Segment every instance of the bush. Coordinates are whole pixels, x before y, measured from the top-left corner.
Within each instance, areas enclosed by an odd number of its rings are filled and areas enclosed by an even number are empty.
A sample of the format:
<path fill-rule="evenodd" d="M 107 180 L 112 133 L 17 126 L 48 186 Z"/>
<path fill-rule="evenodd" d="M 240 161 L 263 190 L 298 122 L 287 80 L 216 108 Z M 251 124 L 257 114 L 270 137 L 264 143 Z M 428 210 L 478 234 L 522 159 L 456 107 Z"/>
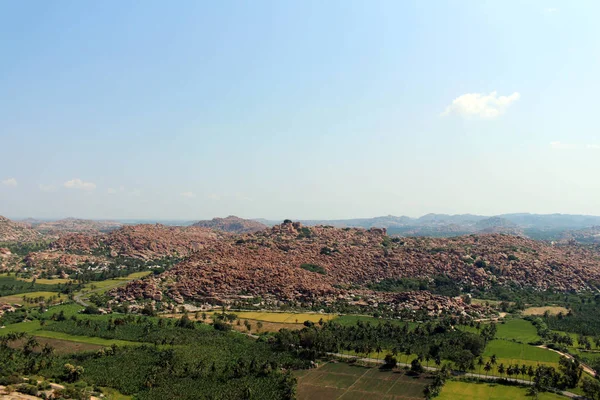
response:
<path fill-rule="evenodd" d="M 306 263 L 300 265 L 301 268 L 311 272 L 313 272 L 325 275 L 327 274 L 327 271 L 322 267 L 318 265 Z"/>

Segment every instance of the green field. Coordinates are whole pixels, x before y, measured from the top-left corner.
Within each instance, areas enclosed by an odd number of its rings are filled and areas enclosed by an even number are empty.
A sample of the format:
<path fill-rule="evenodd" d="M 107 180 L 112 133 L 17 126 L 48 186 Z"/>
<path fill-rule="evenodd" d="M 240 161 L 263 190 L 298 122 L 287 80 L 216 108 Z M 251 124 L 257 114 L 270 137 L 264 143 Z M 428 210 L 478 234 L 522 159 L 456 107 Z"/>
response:
<path fill-rule="evenodd" d="M 496 339 L 489 342 L 484 351 L 484 359 L 488 358 L 495 354 L 497 357 L 497 364 L 503 363 L 506 366 L 510 364 L 529 365 L 545 364 L 557 368 L 560 355 L 549 350 L 540 348 L 533 346 L 500 339 Z"/>
<path fill-rule="evenodd" d="M 408 322 L 395 319 L 386 319 L 376 318 L 368 316 L 354 315 L 342 315 L 335 319 L 335 322 L 345 326 L 352 325 L 356 325 L 357 322 L 360 321 L 374 325 L 381 323 L 389 322 L 395 325 L 404 325 L 408 323 L 410 328 L 416 327 L 417 323 L 412 322 Z"/>
<path fill-rule="evenodd" d="M 107 339 L 96 337 L 81 336 L 71 335 L 60 332 L 50 331 L 39 330 L 31 332 L 31 333 L 36 336 L 47 338 L 57 339 L 75 342 L 85 343 L 90 344 L 104 346 L 108 347 L 114 344 L 121 346 L 141 345 L 142 343 L 138 342 L 134 342 L 122 340 L 112 339 Z"/>
<path fill-rule="evenodd" d="M 319 368 L 310 370 L 298 371 L 298 400 L 360 399 L 376 400 L 381 399 L 391 400 L 414 399 L 424 399 L 423 390 L 431 379 L 424 377 L 411 377 L 400 371 L 383 371 L 379 369 L 359 366 L 354 366 L 343 363 L 327 363 Z"/>
<path fill-rule="evenodd" d="M 41 291 L 36 292 L 31 292 L 12 295 L 0 297 L 0 303 L 16 304 L 20 304 L 26 307 L 36 307 L 40 305 L 37 303 L 27 303 L 23 301 L 23 297 L 31 298 L 42 297 L 45 299 L 47 299 L 53 296 L 57 296 L 60 294 L 56 292 Z M 61 295 L 62 299 L 67 300 L 67 295 Z M 61 301 L 58 298 L 57 301 Z"/>
<path fill-rule="evenodd" d="M 440 395 L 437 399 L 442 400 L 506 400 L 529 399 L 535 398 L 527 395 L 527 389 L 518 387 L 486 383 L 471 383 L 456 381 L 448 381 L 444 387 Z M 551 393 L 539 393 L 537 399 L 542 400 L 558 400 L 565 399 L 565 397 Z"/>
<path fill-rule="evenodd" d="M 537 330 L 530 322 L 523 319 L 513 319 L 507 321 L 504 323 L 497 324 L 497 333 L 496 338 L 499 339 L 515 340 L 524 343 L 535 342 L 541 340 L 540 336 L 537 334 Z"/>

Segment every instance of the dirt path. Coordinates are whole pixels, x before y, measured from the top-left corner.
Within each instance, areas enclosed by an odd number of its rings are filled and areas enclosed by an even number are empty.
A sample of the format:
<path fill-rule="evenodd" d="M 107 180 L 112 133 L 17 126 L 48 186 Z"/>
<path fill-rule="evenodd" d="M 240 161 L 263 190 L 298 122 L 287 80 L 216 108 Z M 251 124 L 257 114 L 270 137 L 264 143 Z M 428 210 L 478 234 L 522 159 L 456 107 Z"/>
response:
<path fill-rule="evenodd" d="M 561 354 L 560 355 L 570 359 L 574 359 L 575 358 L 571 355 L 554 349 L 549 348 L 545 345 L 539 345 L 541 346 L 537 346 L 537 347 L 552 351 L 556 353 Z M 589 373 L 590 375 L 594 376 L 596 375 L 596 371 L 586 364 L 580 362 L 580 364 L 585 372 Z"/>

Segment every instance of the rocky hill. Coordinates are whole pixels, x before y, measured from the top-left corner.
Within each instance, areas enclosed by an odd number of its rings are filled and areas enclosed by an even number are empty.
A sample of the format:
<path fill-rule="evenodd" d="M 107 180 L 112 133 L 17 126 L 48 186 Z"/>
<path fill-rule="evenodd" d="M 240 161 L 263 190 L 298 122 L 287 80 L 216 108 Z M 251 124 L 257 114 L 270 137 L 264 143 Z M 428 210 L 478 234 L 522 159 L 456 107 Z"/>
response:
<path fill-rule="evenodd" d="M 40 233 L 28 227 L 27 225 L 12 221 L 0 215 L 0 242 L 16 242 L 23 243 L 40 241 L 44 239 L 44 236 Z"/>
<path fill-rule="evenodd" d="M 67 233 L 93 233 L 108 232 L 120 228 L 124 224 L 114 221 L 89 220 L 72 218 L 67 218 L 55 221 L 40 221 L 30 222 L 31 226 L 37 231 L 44 234 L 57 235 L 61 235 Z"/>
<path fill-rule="evenodd" d="M 214 229 L 225 232 L 241 234 L 244 233 L 249 233 L 261 231 L 267 228 L 267 226 L 257 221 L 244 219 L 234 216 L 229 216 L 225 218 L 214 218 L 211 220 L 198 221 L 191 226 Z"/>
<path fill-rule="evenodd" d="M 410 277 L 430 279 L 443 274 L 459 284 L 487 287 L 495 283 L 502 285 L 510 283 L 542 290 L 570 291 L 587 289 L 594 282 L 600 282 L 600 260 L 594 250 L 581 246 L 556 246 L 520 237 L 499 234 L 462 236 L 454 238 L 390 238 L 384 229 L 373 228 L 368 230 L 356 228 L 306 227 L 298 223 L 285 223 L 254 234 L 226 237 L 208 242 L 188 258 L 160 276 L 133 283 L 114 293 L 117 299 L 158 298 L 165 295 L 178 302 L 211 298 L 228 299 L 238 296 L 260 296 L 286 300 L 324 298 L 347 295 L 349 288 L 366 289 L 368 285 L 387 279 Z"/>
<path fill-rule="evenodd" d="M 114 257 L 120 256 L 147 260 L 169 256 L 187 256 L 213 242 L 218 240 L 222 235 L 208 229 L 197 227 L 176 227 L 157 224 L 140 224 L 142 225 L 125 226 L 109 233 L 100 235 L 82 234 L 66 234 L 53 243 L 51 247 L 53 251 L 82 254 L 99 254 Z"/>

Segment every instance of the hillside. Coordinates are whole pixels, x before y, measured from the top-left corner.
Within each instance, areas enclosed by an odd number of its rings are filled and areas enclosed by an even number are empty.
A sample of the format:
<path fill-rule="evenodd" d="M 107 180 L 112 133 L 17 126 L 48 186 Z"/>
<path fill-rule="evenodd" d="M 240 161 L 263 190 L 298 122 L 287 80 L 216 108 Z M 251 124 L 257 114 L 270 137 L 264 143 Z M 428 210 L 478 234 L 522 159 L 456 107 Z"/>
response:
<path fill-rule="evenodd" d="M 266 228 L 268 226 L 257 221 L 244 219 L 234 216 L 229 216 L 225 218 L 214 218 L 211 220 L 205 220 L 196 222 L 191 226 L 214 229 L 219 231 L 239 234 L 257 232 Z"/>
<path fill-rule="evenodd" d="M 410 277 L 428 279 L 443 275 L 460 284 L 481 287 L 512 284 L 544 290 L 569 291 L 587 289 L 591 283 L 600 281 L 600 260 L 593 250 L 578 246 L 554 246 L 520 237 L 499 234 L 463 236 L 449 239 L 417 238 L 390 238 L 383 229 L 370 229 L 319 227 L 305 227 L 298 223 L 285 223 L 264 231 L 239 237 L 227 237 L 208 243 L 188 258 L 157 278 L 131 284 L 117 294 L 117 298 L 128 299 L 144 297 L 157 298 L 163 293 L 180 303 L 184 299 L 225 299 L 243 295 L 272 297 L 278 299 L 330 298 L 346 294 L 348 288 L 365 289 L 371 284 L 384 280 Z"/>
<path fill-rule="evenodd" d="M 44 239 L 44 236 L 38 232 L 28 227 L 27 225 L 12 221 L 0 215 L 0 242 L 17 242 L 21 243 L 34 242 Z"/>

